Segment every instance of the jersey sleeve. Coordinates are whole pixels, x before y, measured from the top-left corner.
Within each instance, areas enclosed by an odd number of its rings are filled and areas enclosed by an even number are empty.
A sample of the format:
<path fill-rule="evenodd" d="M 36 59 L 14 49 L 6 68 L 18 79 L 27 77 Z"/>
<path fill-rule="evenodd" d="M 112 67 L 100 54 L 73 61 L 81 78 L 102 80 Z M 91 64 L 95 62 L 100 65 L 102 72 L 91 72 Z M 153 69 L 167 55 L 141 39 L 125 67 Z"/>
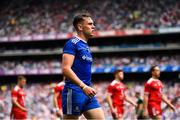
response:
<path fill-rule="evenodd" d="M 145 94 L 149 94 L 150 90 L 150 84 L 146 83 L 145 85 L 144 92 Z"/>
<path fill-rule="evenodd" d="M 107 92 L 110 94 L 114 93 L 113 92 L 113 86 L 111 85 L 109 85 L 107 89 Z"/>
<path fill-rule="evenodd" d="M 63 90 L 64 86 L 63 85 L 59 86 L 58 85 L 54 87 L 54 92 L 57 93 Z"/>
<path fill-rule="evenodd" d="M 61 92 L 64 88 L 64 86 L 62 84 L 60 87 Z"/>
<path fill-rule="evenodd" d="M 67 53 L 73 55 L 75 55 L 76 51 L 76 45 L 77 44 L 73 43 L 70 39 L 65 45 L 63 49 L 63 53 Z"/>
<path fill-rule="evenodd" d="M 55 86 L 54 91 L 56 93 L 58 93 L 60 91 L 58 86 Z"/>
<path fill-rule="evenodd" d="M 18 96 L 18 91 L 17 91 L 13 89 L 11 94 L 12 96 L 12 98 L 17 98 Z"/>

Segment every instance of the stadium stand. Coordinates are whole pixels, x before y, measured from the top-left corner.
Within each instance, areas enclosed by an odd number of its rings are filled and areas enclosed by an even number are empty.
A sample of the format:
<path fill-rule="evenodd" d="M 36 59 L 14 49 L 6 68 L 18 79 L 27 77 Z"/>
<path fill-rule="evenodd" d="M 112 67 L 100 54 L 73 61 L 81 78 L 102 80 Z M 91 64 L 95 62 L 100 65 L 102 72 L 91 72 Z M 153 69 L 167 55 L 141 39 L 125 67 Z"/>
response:
<path fill-rule="evenodd" d="M 108 84 L 113 78 L 112 72 L 116 69 L 123 69 L 125 72 L 125 82 L 129 90 L 128 94 L 135 100 L 134 92 L 139 91 L 143 97 L 143 85 L 147 79 L 149 69 L 152 65 L 156 64 L 160 66 L 162 73 L 162 80 L 165 85 L 164 92 L 173 103 L 176 107 L 177 113 L 173 113 L 170 109 L 166 109 L 165 103 L 161 106 L 164 108 L 163 119 L 171 119 L 175 120 L 180 118 L 179 90 L 180 70 L 180 39 L 179 35 L 180 31 L 180 2 L 177 0 L 151 0 L 140 2 L 136 0 L 113 0 L 113 2 L 109 0 L 97 0 L 92 2 L 92 0 L 39 0 L 7 0 L 5 1 L 0 1 L 0 87 L 0 119 L 10 119 L 11 100 L 10 93 L 11 89 L 14 84 L 17 75 L 23 75 L 27 76 L 28 80 L 25 90 L 27 92 L 26 105 L 28 109 L 28 118 L 36 120 L 39 119 L 56 119 L 55 110 L 53 106 L 53 89 L 55 82 L 60 82 L 61 72 L 61 59 L 62 49 L 67 39 L 75 35 L 72 23 L 72 17 L 77 13 L 86 10 L 90 12 L 95 20 L 96 28 L 96 37 L 89 41 L 93 56 L 94 63 L 92 67 L 94 88 L 98 90 L 97 97 L 102 106 L 104 112 L 107 119 L 112 119 L 108 106 L 104 99 L 106 88 Z M 135 110 L 129 104 L 125 104 L 125 119 L 136 119 Z M 129 116 L 126 110 L 129 110 L 132 114 Z"/>

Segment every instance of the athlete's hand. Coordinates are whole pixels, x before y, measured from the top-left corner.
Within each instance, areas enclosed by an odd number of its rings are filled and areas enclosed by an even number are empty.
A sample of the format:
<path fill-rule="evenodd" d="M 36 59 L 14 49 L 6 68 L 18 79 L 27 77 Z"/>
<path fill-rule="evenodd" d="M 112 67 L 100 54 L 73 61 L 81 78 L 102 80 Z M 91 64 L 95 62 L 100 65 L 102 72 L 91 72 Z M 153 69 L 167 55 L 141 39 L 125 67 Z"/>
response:
<path fill-rule="evenodd" d="M 26 108 L 22 108 L 23 111 L 27 112 L 27 109 Z"/>
<path fill-rule="evenodd" d="M 96 94 L 95 88 L 94 90 L 92 87 L 86 85 L 83 89 L 82 89 L 85 94 L 89 97 L 91 98 L 95 96 Z"/>
<path fill-rule="evenodd" d="M 174 106 L 170 106 L 173 111 L 175 112 L 176 110 Z"/>
<path fill-rule="evenodd" d="M 145 109 L 143 115 L 146 119 L 148 116 L 148 111 L 149 110 Z"/>
<path fill-rule="evenodd" d="M 134 107 L 137 107 L 137 104 L 135 103 L 133 103 Z"/>
<path fill-rule="evenodd" d="M 57 109 L 56 113 L 57 117 L 62 117 L 62 115 L 59 109 L 58 111 Z"/>
<path fill-rule="evenodd" d="M 113 107 L 111 110 L 112 117 L 115 119 L 117 119 L 118 118 L 116 112 L 116 111 Z"/>

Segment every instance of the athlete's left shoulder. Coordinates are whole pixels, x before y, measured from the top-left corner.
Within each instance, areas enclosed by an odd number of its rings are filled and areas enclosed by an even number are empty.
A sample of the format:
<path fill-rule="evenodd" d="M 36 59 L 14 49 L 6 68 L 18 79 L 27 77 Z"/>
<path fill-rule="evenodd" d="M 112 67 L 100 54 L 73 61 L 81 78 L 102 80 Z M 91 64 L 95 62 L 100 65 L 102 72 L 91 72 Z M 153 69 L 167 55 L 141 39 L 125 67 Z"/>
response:
<path fill-rule="evenodd" d="M 119 83 L 115 80 L 113 80 L 110 84 L 110 86 L 114 86 Z"/>
<path fill-rule="evenodd" d="M 58 86 L 64 86 L 66 84 L 63 82 L 61 82 L 56 85 Z"/>
<path fill-rule="evenodd" d="M 78 37 L 74 37 L 70 39 L 69 42 L 72 42 L 70 43 L 76 44 L 80 42 L 80 39 L 76 38 Z"/>

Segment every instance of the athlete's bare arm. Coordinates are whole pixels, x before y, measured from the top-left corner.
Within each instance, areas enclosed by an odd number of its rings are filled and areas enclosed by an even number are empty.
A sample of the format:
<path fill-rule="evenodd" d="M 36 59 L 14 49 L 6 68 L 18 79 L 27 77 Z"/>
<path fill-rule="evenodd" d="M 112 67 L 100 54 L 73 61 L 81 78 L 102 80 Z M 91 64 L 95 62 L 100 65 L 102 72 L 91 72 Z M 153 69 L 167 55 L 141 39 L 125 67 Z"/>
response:
<path fill-rule="evenodd" d="M 144 95 L 144 101 L 143 99 L 144 102 L 143 103 L 144 115 L 146 118 L 148 116 L 148 112 L 147 108 L 148 104 L 148 94 L 146 92 Z"/>
<path fill-rule="evenodd" d="M 108 93 L 107 92 L 106 100 L 110 108 L 110 110 L 114 119 L 117 119 L 117 116 L 115 110 L 113 106 L 111 95 Z"/>
<path fill-rule="evenodd" d="M 19 108 L 24 111 L 27 111 L 27 109 L 22 106 L 17 102 L 17 98 L 13 97 L 12 99 L 12 103 Z"/>
<path fill-rule="evenodd" d="M 174 112 L 175 110 L 175 108 L 167 98 L 165 95 L 162 95 L 162 99 Z"/>
<path fill-rule="evenodd" d="M 93 88 L 88 86 L 81 81 L 73 71 L 71 68 L 74 61 L 74 55 L 68 54 L 64 53 L 66 54 L 63 54 L 62 61 L 62 71 L 64 76 L 72 81 L 72 82 L 81 87 L 85 94 L 90 97 L 94 97 L 96 93 L 96 92 Z"/>
<path fill-rule="evenodd" d="M 56 108 L 58 108 L 58 104 L 57 99 L 59 95 L 59 93 L 54 92 L 54 98 L 53 96 L 54 106 Z"/>
<path fill-rule="evenodd" d="M 54 102 L 54 106 L 56 109 L 56 113 L 58 117 L 62 117 L 62 114 L 59 108 L 57 100 L 59 95 L 59 93 L 54 92 L 53 100 Z"/>
<path fill-rule="evenodd" d="M 136 107 L 137 105 L 129 96 L 125 94 L 125 100 L 131 104 Z"/>

